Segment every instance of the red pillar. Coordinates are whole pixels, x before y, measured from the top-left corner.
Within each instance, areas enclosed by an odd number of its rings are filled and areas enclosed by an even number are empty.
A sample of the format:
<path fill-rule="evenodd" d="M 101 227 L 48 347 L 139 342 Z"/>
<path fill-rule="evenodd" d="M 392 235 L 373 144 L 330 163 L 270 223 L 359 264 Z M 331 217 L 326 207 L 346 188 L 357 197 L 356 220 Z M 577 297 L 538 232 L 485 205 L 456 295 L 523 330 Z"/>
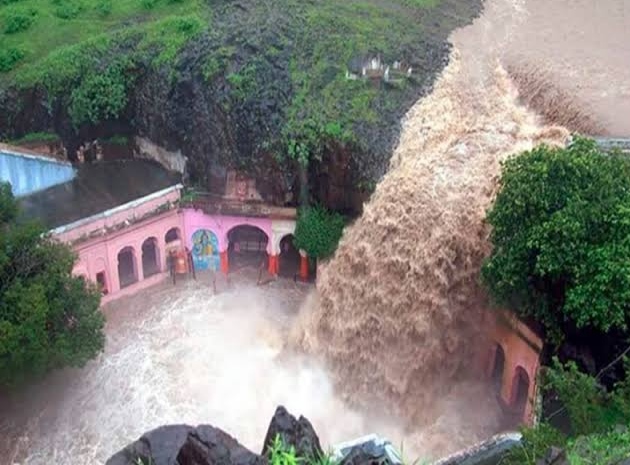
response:
<path fill-rule="evenodd" d="M 228 250 L 220 253 L 221 269 L 222 272 L 226 275 L 228 274 L 229 270 Z"/>
<path fill-rule="evenodd" d="M 300 254 L 300 272 L 299 274 L 301 279 L 305 281 L 308 280 L 309 273 L 308 256 Z"/>
<path fill-rule="evenodd" d="M 274 276 L 278 274 L 279 270 L 279 257 L 276 255 L 271 255 L 269 256 L 268 269 L 269 273 Z"/>

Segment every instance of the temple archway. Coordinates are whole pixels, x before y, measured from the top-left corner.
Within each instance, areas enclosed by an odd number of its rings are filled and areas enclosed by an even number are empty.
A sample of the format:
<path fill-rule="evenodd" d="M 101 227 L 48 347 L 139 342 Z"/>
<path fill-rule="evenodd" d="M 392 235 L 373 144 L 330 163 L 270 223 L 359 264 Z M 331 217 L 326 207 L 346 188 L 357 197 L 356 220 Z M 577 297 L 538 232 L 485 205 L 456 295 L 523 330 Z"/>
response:
<path fill-rule="evenodd" d="M 118 274 L 120 286 L 121 289 L 133 284 L 137 282 L 138 280 L 137 266 L 135 250 L 130 246 L 122 249 L 118 254 Z"/>
<path fill-rule="evenodd" d="M 515 371 L 514 379 L 512 385 L 512 405 L 519 415 L 523 415 L 527 406 L 527 403 L 529 399 L 529 393 L 530 381 L 529 376 L 524 368 L 518 366 Z"/>
<path fill-rule="evenodd" d="M 495 346 L 494 361 L 491 374 L 491 380 L 495 390 L 498 393 L 500 393 L 502 388 L 503 377 L 505 366 L 505 354 L 503 349 L 501 345 L 497 343 Z"/>
<path fill-rule="evenodd" d="M 279 275 L 285 277 L 290 277 L 292 278 L 299 273 L 300 263 L 300 254 L 298 249 L 294 245 L 294 237 L 291 233 L 282 238 L 280 242 L 279 269 Z"/>
<path fill-rule="evenodd" d="M 220 263 L 219 246 L 217 236 L 211 230 L 201 229 L 194 232 L 192 239 L 192 254 L 194 266 L 196 270 L 211 270 L 218 271 L 220 267 Z"/>
<path fill-rule="evenodd" d="M 266 233 L 261 229 L 255 226 L 247 225 L 240 225 L 231 229 L 227 234 L 228 240 L 228 253 L 230 266 L 231 270 L 249 266 L 256 268 L 263 266 L 267 267 L 267 248 L 269 239 Z"/>
<path fill-rule="evenodd" d="M 144 279 L 145 278 L 152 276 L 160 272 L 160 266 L 158 248 L 158 241 L 154 236 L 145 240 L 142 245 L 142 266 Z"/>
<path fill-rule="evenodd" d="M 180 229 L 178 227 L 174 227 L 167 231 L 165 235 L 165 242 L 167 245 L 173 242 L 180 241 L 182 237 Z"/>

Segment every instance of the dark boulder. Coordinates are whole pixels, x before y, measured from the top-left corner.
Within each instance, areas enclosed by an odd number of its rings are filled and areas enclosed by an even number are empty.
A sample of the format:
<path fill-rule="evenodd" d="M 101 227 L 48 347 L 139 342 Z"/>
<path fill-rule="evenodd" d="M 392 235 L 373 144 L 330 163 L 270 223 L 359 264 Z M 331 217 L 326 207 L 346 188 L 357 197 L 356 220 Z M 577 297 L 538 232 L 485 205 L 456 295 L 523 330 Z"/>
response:
<path fill-rule="evenodd" d="M 293 416 L 283 407 L 279 405 L 271 421 L 264 442 L 262 453 L 263 457 L 267 455 L 270 447 L 278 434 L 285 445 L 294 447 L 299 457 L 320 457 L 323 453 L 319 440 L 311 424 L 305 417 L 301 416 L 297 419 Z"/>
<path fill-rule="evenodd" d="M 266 460 L 247 449 L 226 433 L 219 429 L 208 425 L 203 425 L 196 428 L 183 425 L 164 426 L 145 434 L 138 440 L 123 449 L 108 460 L 105 465 L 136 465 L 140 463 L 149 465 L 263 465 Z"/>
<path fill-rule="evenodd" d="M 181 448 L 177 457 L 177 463 L 181 465 L 263 465 L 265 460 L 244 447 L 235 439 L 220 429 L 207 425 L 200 426 L 189 434 L 186 441 Z"/>
<path fill-rule="evenodd" d="M 172 425 L 170 426 L 162 426 L 145 434 L 139 439 L 114 455 L 106 463 L 106 465 L 138 465 L 139 458 L 144 463 L 155 465 L 172 465 L 177 464 L 177 457 L 182 446 L 187 441 L 188 435 L 195 429 L 185 425 Z"/>
<path fill-rule="evenodd" d="M 363 447 L 354 447 L 351 451 L 338 465 L 395 465 L 395 463 L 390 460 L 387 455 L 374 451 L 367 450 Z"/>

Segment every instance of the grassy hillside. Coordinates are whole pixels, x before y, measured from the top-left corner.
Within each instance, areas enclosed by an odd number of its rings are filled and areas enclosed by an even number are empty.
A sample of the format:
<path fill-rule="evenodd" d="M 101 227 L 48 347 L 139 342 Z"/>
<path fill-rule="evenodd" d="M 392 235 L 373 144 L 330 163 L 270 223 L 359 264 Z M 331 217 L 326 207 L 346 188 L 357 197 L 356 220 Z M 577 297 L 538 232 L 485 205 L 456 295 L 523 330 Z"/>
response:
<path fill-rule="evenodd" d="M 192 178 L 207 184 L 210 168 L 218 163 L 256 169 L 278 163 L 290 170 L 291 163 L 325 163 L 332 153 L 350 153 L 354 183 L 375 181 L 385 170 L 400 118 L 409 106 L 428 88 L 447 57 L 446 39 L 451 30 L 468 22 L 479 10 L 481 1 L 441 0 L 0 0 L 0 104 L 6 112 L 0 114 L 0 139 L 18 140 L 32 132 L 58 133 L 69 149 L 95 137 L 142 135 L 164 146 L 180 150 L 189 157 Z M 348 72 L 360 73 L 362 62 L 378 56 L 389 66 L 398 61 L 409 64 L 414 72 L 392 82 L 348 79 Z"/>
<path fill-rule="evenodd" d="M 57 49 L 85 41 L 101 34 L 106 34 L 138 24 L 148 24 L 169 16 L 195 14 L 205 15 L 209 13 L 209 8 L 199 1 L 187 0 L 0 0 L 0 7 L 0 70 L 5 72 L 13 68 L 28 68 Z M 2 55 L 15 55 L 16 53 L 23 57 L 11 65 L 6 57 L 2 59 Z"/>

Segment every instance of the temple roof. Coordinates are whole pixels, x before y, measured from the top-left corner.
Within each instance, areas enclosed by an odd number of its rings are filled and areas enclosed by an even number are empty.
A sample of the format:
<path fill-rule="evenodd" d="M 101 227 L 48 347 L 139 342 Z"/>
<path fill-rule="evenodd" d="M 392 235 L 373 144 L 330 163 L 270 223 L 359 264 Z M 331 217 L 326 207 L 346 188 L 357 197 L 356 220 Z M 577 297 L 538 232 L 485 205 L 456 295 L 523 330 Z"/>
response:
<path fill-rule="evenodd" d="M 167 171 L 157 163 L 146 160 L 121 160 L 82 165 L 78 168 L 76 177 L 72 180 L 19 199 L 23 217 L 41 221 L 46 228 L 51 229 L 97 214 L 179 183 L 181 178 L 178 174 Z"/>

